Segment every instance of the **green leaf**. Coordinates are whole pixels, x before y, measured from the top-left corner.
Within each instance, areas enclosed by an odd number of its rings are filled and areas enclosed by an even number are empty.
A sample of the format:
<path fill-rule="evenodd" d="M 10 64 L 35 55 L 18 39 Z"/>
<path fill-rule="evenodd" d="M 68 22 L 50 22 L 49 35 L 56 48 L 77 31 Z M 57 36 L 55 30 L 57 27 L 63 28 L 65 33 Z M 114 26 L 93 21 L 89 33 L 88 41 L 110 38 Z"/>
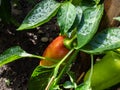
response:
<path fill-rule="evenodd" d="M 96 6 L 95 5 L 95 4 L 93 0 L 81 0 L 81 1 L 80 5 L 83 11 L 88 8 Z"/>
<path fill-rule="evenodd" d="M 11 62 L 17 60 L 21 58 L 28 57 L 34 58 L 45 59 L 45 57 L 40 56 L 32 54 L 27 53 L 27 52 L 20 48 L 22 47 L 19 46 L 16 46 L 12 47 L 8 49 L 1 54 L 0 55 L 0 66 L 2 66 L 3 65 Z M 51 65 L 51 67 L 52 67 L 52 66 Z"/>
<path fill-rule="evenodd" d="M 87 81 L 83 83 L 78 86 L 75 90 L 92 90 L 90 86 L 90 81 Z"/>
<path fill-rule="evenodd" d="M 76 16 L 73 24 L 69 30 L 68 33 L 68 37 L 71 37 L 72 33 L 73 33 L 75 28 L 77 28 L 79 24 L 81 21 L 83 11 L 82 10 L 80 6 L 76 6 L 75 9 L 76 7 Z M 76 33 L 76 30 L 75 31 Z"/>
<path fill-rule="evenodd" d="M 78 28 L 77 35 L 77 46 L 74 48 L 78 49 L 82 47 L 90 41 L 93 36 L 96 32 L 98 28 L 101 18 L 103 14 L 103 5 L 100 5 L 98 6 L 86 9 L 83 13 L 83 17 L 80 24 Z"/>
<path fill-rule="evenodd" d="M 76 13 L 77 23 L 77 27 L 78 25 L 81 21 L 83 12 L 81 7 L 80 6 L 76 6 Z"/>
<path fill-rule="evenodd" d="M 5 64 L 9 63 L 13 61 L 24 57 L 29 57 L 33 55 L 29 54 L 23 50 L 18 46 L 16 46 L 11 48 L 10 48 L 2 53 L 1 55 L 0 53 L 0 66 L 4 65 Z"/>
<path fill-rule="evenodd" d="M 30 29 L 35 28 L 47 22 L 54 16 L 55 16 L 60 6 L 60 3 L 59 3 L 54 0 L 43 0 L 43 1 L 38 3 L 28 14 L 24 20 L 22 24 L 17 30 Z"/>
<path fill-rule="evenodd" d="M 52 76 L 53 78 L 52 77 L 50 81 L 51 81 L 50 90 L 54 90 L 53 88 L 55 88 L 55 86 L 57 86 L 64 74 L 70 69 L 70 65 L 72 61 L 74 60 L 78 52 L 78 50 L 75 51 L 74 54 L 72 54 L 73 53 L 74 49 L 72 49 L 68 52 L 68 54 L 57 64 L 56 67 L 54 68 L 53 76 Z M 65 65 L 64 66 L 62 64 L 70 55 L 69 62 L 66 63 L 68 65 Z M 72 54 L 72 56 L 70 56 Z M 59 73 L 60 72 L 60 73 Z"/>
<path fill-rule="evenodd" d="M 106 51 L 115 49 L 120 48 L 120 28 L 109 28 L 105 30 L 100 33 L 97 34 L 86 46 L 81 49 L 83 51 L 88 52 L 86 53 L 91 53 L 95 54 L 104 53 Z"/>
<path fill-rule="evenodd" d="M 96 4 L 99 4 L 100 0 L 94 0 Z"/>
<path fill-rule="evenodd" d="M 69 71 L 68 73 L 67 73 L 70 79 L 70 81 L 66 81 L 63 85 L 64 88 L 68 89 L 72 88 L 76 88 L 77 86 L 76 82 L 75 81 L 75 76 L 74 72 Z"/>
<path fill-rule="evenodd" d="M 46 87 L 51 77 L 52 71 L 53 73 L 53 68 L 46 68 L 41 66 L 37 66 L 33 72 L 30 79 L 29 84 L 29 85 L 28 89 L 31 90 L 45 90 Z"/>
<path fill-rule="evenodd" d="M 69 89 L 74 88 L 74 84 L 70 81 L 66 81 L 63 85 L 63 86 L 65 89 Z"/>
<path fill-rule="evenodd" d="M 66 34 L 73 24 L 76 16 L 76 11 L 75 6 L 70 3 L 72 2 L 66 2 L 62 4 L 60 10 L 58 14 L 58 16 L 57 20 L 60 27 L 61 33 L 62 34 Z"/>

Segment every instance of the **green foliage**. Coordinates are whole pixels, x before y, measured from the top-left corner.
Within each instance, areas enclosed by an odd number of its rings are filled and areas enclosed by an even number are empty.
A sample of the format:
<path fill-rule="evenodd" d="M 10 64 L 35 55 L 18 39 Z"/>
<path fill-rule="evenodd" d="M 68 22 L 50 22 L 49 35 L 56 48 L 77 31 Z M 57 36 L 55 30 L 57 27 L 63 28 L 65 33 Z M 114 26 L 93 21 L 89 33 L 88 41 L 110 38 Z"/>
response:
<path fill-rule="evenodd" d="M 69 71 L 68 73 L 67 73 L 70 79 L 70 81 L 66 81 L 63 85 L 64 88 L 67 89 L 76 88 L 77 86 L 76 82 L 74 81 L 76 81 L 74 72 Z"/>
<path fill-rule="evenodd" d="M 35 28 L 47 22 L 54 16 L 55 16 L 57 11 L 60 6 L 61 5 L 57 2 L 53 0 L 43 0 L 43 1 L 38 3 L 29 13 L 26 17 L 21 25 L 17 30 L 19 30 L 30 29 Z"/>
<path fill-rule="evenodd" d="M 45 90 L 46 87 L 51 77 L 53 70 L 53 68 L 46 68 L 41 66 L 37 66 L 33 72 L 30 79 L 29 84 L 29 90 Z"/>
<path fill-rule="evenodd" d="M 23 22 L 17 30 L 20 31 L 18 30 L 32 29 L 44 24 L 54 17 L 57 13 L 57 21 L 60 28 L 60 32 L 61 34 L 66 36 L 66 38 L 64 41 L 65 46 L 69 48 L 70 50 L 68 54 L 59 62 L 53 66 L 49 67 L 37 66 L 33 72 L 30 79 L 29 84 L 29 90 L 60 90 L 61 86 L 64 88 L 68 88 L 66 89 L 72 88 L 76 90 L 91 90 L 91 79 L 93 67 L 93 57 L 92 55 L 91 62 L 91 69 L 89 77 L 87 81 L 79 85 L 78 86 L 74 77 L 74 73 L 71 73 L 70 69 L 73 61 L 75 60 L 79 51 L 82 51 L 91 54 L 100 54 L 105 52 L 106 51 L 111 50 L 115 50 L 120 47 L 120 28 L 108 28 L 105 30 L 96 34 L 103 14 L 103 10 L 104 10 L 103 4 L 101 4 L 101 0 L 71 0 L 67 1 L 67 0 L 60 3 L 54 0 L 43 0 L 37 4 L 28 14 L 23 21 Z M 49 58 L 30 54 L 25 51 L 18 46 L 16 46 L 8 49 L 0 55 L 0 66 L 11 62 L 16 60 L 20 60 L 20 58 L 29 57 L 42 59 L 42 60 L 47 58 L 49 61 Z M 9 18 L 11 13 L 10 8 L 4 6 L 10 4 L 10 1 L 6 2 L 8 0 L 3 0 L 0 6 L 0 9 L 3 13 L 0 14 L 0 17 L 9 21 L 8 18 Z M 65 84 L 60 84 L 60 81 L 66 73 L 69 77 L 69 80 L 64 83 Z M 120 17 L 117 17 L 113 19 L 120 21 Z M 7 12 L 4 11 L 6 10 Z"/>
<path fill-rule="evenodd" d="M 92 90 L 90 86 L 90 81 L 87 81 L 78 86 L 75 90 Z"/>
<path fill-rule="evenodd" d="M 75 6 L 71 4 L 73 3 L 70 2 L 66 2 L 62 4 L 60 10 L 58 14 L 58 23 L 60 27 L 61 33 L 62 34 L 66 34 L 73 24 L 74 20 L 75 20 L 76 14 Z M 71 12 L 72 12 L 72 13 L 71 14 Z"/>
<path fill-rule="evenodd" d="M 23 57 L 28 57 L 31 55 L 27 53 L 18 46 L 16 46 L 11 48 L 10 48 L 0 55 L 0 66 L 4 65 L 5 64 L 9 63 L 15 60 L 17 60 Z"/>
<path fill-rule="evenodd" d="M 4 66 L 2 65 L 12 62 L 16 60 L 19 60 L 21 58 L 30 57 L 37 58 L 44 59 L 44 57 L 39 56 L 27 53 L 27 52 L 22 49 L 20 48 L 22 47 L 17 46 L 13 46 L 15 47 L 12 47 L 8 49 L 1 54 L 0 55 L 0 66 Z"/>
<path fill-rule="evenodd" d="M 106 51 L 110 50 L 114 50 L 118 48 L 120 48 L 120 33 L 119 35 L 120 31 L 120 28 L 109 28 L 105 30 L 104 30 L 96 35 L 89 43 L 90 44 L 88 44 L 81 49 L 82 50 L 89 53 L 97 54 L 104 53 Z"/>
<path fill-rule="evenodd" d="M 81 6 L 77 6 L 75 7 L 76 11 L 76 16 L 73 24 L 67 33 L 68 37 L 72 37 L 72 34 L 77 32 L 74 30 L 74 29 L 78 27 L 78 26 L 81 21 L 83 12 Z"/>
<path fill-rule="evenodd" d="M 79 25 L 77 33 L 77 44 L 78 44 L 76 48 L 79 49 L 80 48 L 89 42 L 90 40 L 96 32 L 98 28 L 101 18 L 103 14 L 103 5 L 99 5 L 99 6 L 86 9 L 83 13 L 83 17 L 81 23 Z"/>

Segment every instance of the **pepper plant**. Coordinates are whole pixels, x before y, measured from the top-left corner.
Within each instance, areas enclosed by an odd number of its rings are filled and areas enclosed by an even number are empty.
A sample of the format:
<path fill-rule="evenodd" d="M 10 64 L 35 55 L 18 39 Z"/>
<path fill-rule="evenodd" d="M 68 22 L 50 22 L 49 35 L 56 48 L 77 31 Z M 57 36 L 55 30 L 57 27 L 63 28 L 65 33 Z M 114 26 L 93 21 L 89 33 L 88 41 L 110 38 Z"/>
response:
<path fill-rule="evenodd" d="M 120 58 L 119 52 L 120 44 L 120 28 L 117 27 L 107 28 L 106 29 L 101 31 L 102 32 L 97 32 L 99 27 L 100 22 L 103 14 L 104 8 L 103 1 L 101 0 L 67 0 L 60 2 L 58 2 L 54 0 L 43 0 L 37 4 L 28 14 L 25 18 L 22 23 L 16 31 L 30 30 L 44 24 L 50 20 L 54 17 L 57 17 L 57 22 L 59 26 L 60 30 L 60 34 L 56 39 L 52 41 L 48 47 L 44 50 L 43 56 L 34 55 L 26 52 L 19 46 L 12 47 L 7 50 L 0 55 L 0 66 L 11 62 L 20 58 L 28 57 L 41 59 L 40 62 L 33 72 L 30 79 L 28 89 L 31 90 L 58 90 L 65 89 L 86 90 L 98 90 L 98 87 L 101 90 L 108 88 L 118 83 L 120 83 L 120 76 L 119 78 L 120 70 L 120 64 L 119 66 Z M 79 52 L 84 52 L 91 55 L 91 68 L 87 73 L 85 76 L 84 81 L 81 83 L 77 84 L 75 78 L 74 80 L 74 75 L 70 68 L 71 68 L 72 63 L 76 60 L 77 55 L 79 55 Z M 100 61 L 95 64 L 93 64 L 93 56 L 95 55 L 99 55 L 101 54 L 105 54 L 105 57 Z M 63 83 L 60 82 L 64 75 L 68 75 L 70 80 Z M 119 17 L 115 18 L 115 19 L 119 20 L 120 18 Z M 118 62 L 116 62 L 115 63 L 116 57 Z M 108 67 L 106 69 L 102 68 L 104 67 Z M 105 83 L 108 82 L 110 83 Z"/>

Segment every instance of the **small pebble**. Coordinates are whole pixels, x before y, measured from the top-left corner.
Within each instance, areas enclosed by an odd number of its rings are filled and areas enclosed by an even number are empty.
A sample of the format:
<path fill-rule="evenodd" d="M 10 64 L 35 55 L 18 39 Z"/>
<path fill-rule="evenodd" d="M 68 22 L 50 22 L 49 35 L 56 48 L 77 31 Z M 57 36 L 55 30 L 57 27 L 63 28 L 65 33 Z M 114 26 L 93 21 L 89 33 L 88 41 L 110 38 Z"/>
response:
<path fill-rule="evenodd" d="M 50 43 L 53 39 L 52 36 L 51 38 L 49 38 Z"/>
<path fill-rule="evenodd" d="M 48 37 L 42 37 L 41 40 L 43 42 L 47 42 L 49 40 Z"/>
<path fill-rule="evenodd" d="M 39 34 L 43 34 L 44 32 L 41 30 L 38 31 Z"/>

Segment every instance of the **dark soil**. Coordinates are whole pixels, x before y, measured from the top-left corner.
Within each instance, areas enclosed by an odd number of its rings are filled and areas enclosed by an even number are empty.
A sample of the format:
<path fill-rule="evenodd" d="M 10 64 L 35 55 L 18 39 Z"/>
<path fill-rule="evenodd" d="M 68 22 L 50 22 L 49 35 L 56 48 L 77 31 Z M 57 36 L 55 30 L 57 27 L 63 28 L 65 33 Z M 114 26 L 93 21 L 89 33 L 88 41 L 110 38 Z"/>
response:
<path fill-rule="evenodd" d="M 0 53 L 13 46 L 19 45 L 21 48 L 29 53 L 38 55 L 42 55 L 42 54 L 44 50 L 53 39 L 58 35 L 59 35 L 59 27 L 58 27 L 56 22 L 56 18 L 54 17 L 51 21 L 37 28 L 32 30 L 20 31 L 16 31 L 17 27 L 12 24 L 9 24 L 3 23 L 1 20 L 0 25 Z M 27 90 L 28 84 L 29 79 L 31 74 L 35 68 L 39 63 L 39 61 L 38 59 L 30 58 L 23 58 L 8 64 L 1 67 L 0 68 L 0 90 Z M 19 2 L 19 6 L 12 6 L 12 15 L 17 21 L 21 23 L 26 15 L 31 9 L 39 0 L 35 0 L 34 4 L 27 2 L 30 0 L 18 0 Z M 72 70 L 76 71 L 76 76 L 80 77 L 79 76 L 81 72 L 77 72 L 76 70 L 78 69 L 78 71 L 82 68 L 83 70 L 87 70 L 89 66 L 89 63 L 85 63 L 83 60 L 88 58 L 88 56 L 86 54 L 85 56 L 81 61 L 85 65 L 82 67 L 80 67 L 78 62 L 74 64 Z M 113 88 L 112 90 L 118 90 L 119 85 L 118 85 L 114 87 Z M 62 0 L 58 0 L 60 1 Z"/>
<path fill-rule="evenodd" d="M 13 24 L 9 24 L 3 23 L 1 20 L 0 25 L 0 53 L 1 53 L 5 50 L 13 46 L 15 46 L 19 45 L 21 48 L 29 53 L 38 55 L 42 55 L 43 51 L 52 40 L 54 38 L 59 34 L 59 29 L 56 23 L 56 19 L 54 18 L 48 23 L 47 23 L 44 25 L 33 30 L 22 31 L 18 32 L 15 30 L 19 27 L 15 27 Z M 28 58 L 23 58 L 3 66 L 3 67 L 0 68 L 0 90 L 27 90 L 27 86 L 29 78 L 35 67 L 39 64 L 39 60 L 38 59 Z M 12 7 L 12 13 L 14 18 L 21 23 L 24 18 L 29 11 L 35 4 L 31 3 L 29 3 L 25 0 L 20 0 L 19 2 L 20 6 L 18 7 Z M 39 2 L 36 0 L 35 3 Z"/>

